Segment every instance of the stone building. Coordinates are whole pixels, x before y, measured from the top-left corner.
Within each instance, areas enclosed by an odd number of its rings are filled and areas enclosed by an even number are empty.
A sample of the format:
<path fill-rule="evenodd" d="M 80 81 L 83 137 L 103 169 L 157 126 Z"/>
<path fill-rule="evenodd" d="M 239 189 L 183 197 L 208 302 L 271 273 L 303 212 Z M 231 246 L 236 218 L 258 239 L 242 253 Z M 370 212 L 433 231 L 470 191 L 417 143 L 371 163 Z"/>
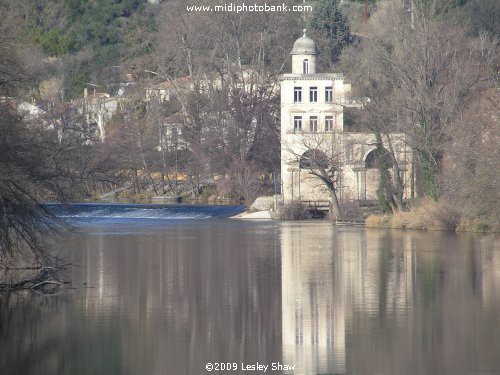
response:
<path fill-rule="evenodd" d="M 362 107 L 361 102 L 350 99 L 351 85 L 345 81 L 343 75 L 338 73 L 318 73 L 316 59 L 318 52 L 314 41 L 306 35 L 306 29 L 304 35 L 295 42 L 291 51 L 292 61 L 292 72 L 281 76 L 281 170 L 282 196 L 285 204 L 293 201 L 310 202 L 330 201 L 330 195 L 325 183 L 312 173 L 308 163 L 310 156 L 320 154 L 330 161 L 334 160 L 339 169 L 336 185 L 337 197 L 342 201 L 369 201 L 378 199 L 376 193 L 379 183 L 379 173 L 375 157 L 376 144 L 374 135 L 370 133 L 350 132 L 344 130 L 344 107 Z M 404 134 L 390 134 L 389 138 L 401 171 L 405 198 L 411 195 L 411 151 L 406 144 Z M 385 137 L 384 148 L 389 148 Z"/>

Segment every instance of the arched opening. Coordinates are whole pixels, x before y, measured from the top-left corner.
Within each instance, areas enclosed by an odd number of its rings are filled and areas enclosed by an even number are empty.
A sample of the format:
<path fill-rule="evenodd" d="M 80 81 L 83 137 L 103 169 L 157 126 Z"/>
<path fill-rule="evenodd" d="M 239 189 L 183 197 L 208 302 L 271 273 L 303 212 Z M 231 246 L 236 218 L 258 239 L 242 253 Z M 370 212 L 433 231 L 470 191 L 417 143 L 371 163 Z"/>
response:
<path fill-rule="evenodd" d="M 386 149 L 382 148 L 383 149 L 375 149 L 370 152 L 367 156 L 365 160 L 365 169 L 374 169 L 378 168 L 380 162 L 382 166 L 386 169 L 390 168 L 392 164 L 392 159 L 389 153 Z"/>
<path fill-rule="evenodd" d="M 318 150 L 308 150 L 301 155 L 299 162 L 299 169 L 308 169 L 327 168 L 329 163 L 328 164 L 328 159 L 326 155 L 322 151 Z"/>
<path fill-rule="evenodd" d="M 309 74 L 309 63 L 308 59 L 304 59 L 303 62 L 303 74 Z"/>

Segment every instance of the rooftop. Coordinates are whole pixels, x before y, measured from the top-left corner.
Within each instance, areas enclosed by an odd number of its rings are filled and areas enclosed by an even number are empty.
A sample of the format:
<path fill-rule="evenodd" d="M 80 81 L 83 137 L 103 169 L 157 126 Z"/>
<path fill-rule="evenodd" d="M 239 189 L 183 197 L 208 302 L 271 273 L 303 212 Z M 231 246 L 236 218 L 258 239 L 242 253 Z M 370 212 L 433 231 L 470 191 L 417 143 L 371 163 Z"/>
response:
<path fill-rule="evenodd" d="M 337 80 L 344 79 L 344 75 L 341 73 L 325 73 L 303 74 L 291 73 L 288 73 L 280 75 L 280 79 L 283 80 Z"/>
<path fill-rule="evenodd" d="M 317 50 L 316 45 L 313 39 L 309 38 L 306 34 L 307 29 L 303 29 L 303 36 L 296 40 L 293 46 L 291 53 L 293 55 L 299 55 L 304 54 L 315 55 L 317 54 Z"/>

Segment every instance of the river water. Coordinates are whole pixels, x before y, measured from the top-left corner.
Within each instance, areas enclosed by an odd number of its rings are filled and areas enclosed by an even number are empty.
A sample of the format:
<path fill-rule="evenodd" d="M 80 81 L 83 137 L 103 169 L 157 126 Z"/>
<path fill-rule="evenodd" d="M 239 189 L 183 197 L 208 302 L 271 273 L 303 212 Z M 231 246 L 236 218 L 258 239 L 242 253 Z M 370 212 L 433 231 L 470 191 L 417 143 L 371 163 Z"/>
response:
<path fill-rule="evenodd" d="M 242 207 L 176 207 L 129 205 L 78 205 L 71 208 L 51 207 L 58 215 L 71 220 L 76 230 L 64 234 L 54 245 L 76 264 L 67 275 L 73 284 L 58 296 L 16 295 L 0 297 L 0 374 L 31 374 L 254 374 L 500 374 L 500 245 L 493 235 L 454 234 L 433 232 L 368 230 L 357 228 L 336 228 L 327 222 L 237 221 L 226 217 L 239 211 Z M 215 371 L 228 366 L 232 371 Z"/>

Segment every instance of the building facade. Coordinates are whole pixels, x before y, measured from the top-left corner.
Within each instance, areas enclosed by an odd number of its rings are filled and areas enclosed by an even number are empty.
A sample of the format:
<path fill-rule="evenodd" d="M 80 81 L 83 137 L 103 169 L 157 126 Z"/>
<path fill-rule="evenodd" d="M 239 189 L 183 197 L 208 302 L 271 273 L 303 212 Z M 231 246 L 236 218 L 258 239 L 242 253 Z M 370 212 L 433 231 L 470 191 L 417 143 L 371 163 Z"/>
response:
<path fill-rule="evenodd" d="M 338 73 L 318 73 L 316 59 L 318 52 L 314 41 L 306 35 L 306 29 L 304 35 L 295 42 L 291 52 L 292 60 L 292 72 L 281 76 L 280 82 L 281 98 L 281 170 L 282 196 L 285 204 L 294 201 L 307 202 L 330 201 L 330 193 L 325 183 L 311 171 L 308 161 L 312 155 L 322 154 L 324 158 L 338 166 L 338 176 L 335 180 L 337 195 L 341 201 L 368 201 L 377 199 L 376 193 L 379 183 L 379 173 L 375 159 L 376 141 L 372 133 L 348 132 L 344 131 L 344 107 L 361 107 L 360 103 L 350 100 L 351 85 L 345 81 L 343 75 Z M 404 134 L 390 134 L 384 141 L 384 148 L 388 149 L 390 142 L 401 171 L 405 198 L 411 195 L 411 151 L 406 144 Z"/>

